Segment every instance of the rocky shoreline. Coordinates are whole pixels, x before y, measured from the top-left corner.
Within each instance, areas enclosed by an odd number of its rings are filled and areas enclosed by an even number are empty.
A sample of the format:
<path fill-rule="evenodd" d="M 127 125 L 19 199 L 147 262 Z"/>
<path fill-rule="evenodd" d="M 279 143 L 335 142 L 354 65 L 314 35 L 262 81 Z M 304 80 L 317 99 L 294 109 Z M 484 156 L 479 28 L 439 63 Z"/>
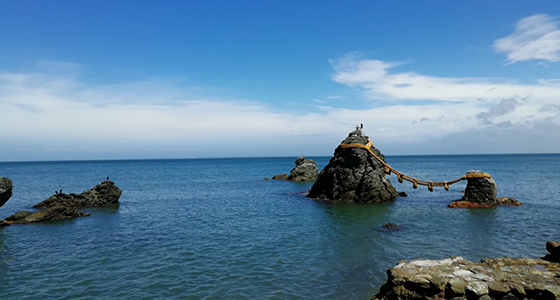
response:
<path fill-rule="evenodd" d="M 559 283 L 560 275 L 560 243 L 549 241 L 546 249 L 551 253 L 542 259 L 500 257 L 483 259 L 478 263 L 472 262 L 460 257 L 452 257 L 441 260 L 434 260 L 418 259 L 410 261 L 401 261 L 394 267 L 387 271 L 388 279 L 377 294 L 371 299 L 384 300 L 446 299 L 463 300 L 479 299 L 484 300 L 549 300 L 560 299 L 560 287 Z"/>

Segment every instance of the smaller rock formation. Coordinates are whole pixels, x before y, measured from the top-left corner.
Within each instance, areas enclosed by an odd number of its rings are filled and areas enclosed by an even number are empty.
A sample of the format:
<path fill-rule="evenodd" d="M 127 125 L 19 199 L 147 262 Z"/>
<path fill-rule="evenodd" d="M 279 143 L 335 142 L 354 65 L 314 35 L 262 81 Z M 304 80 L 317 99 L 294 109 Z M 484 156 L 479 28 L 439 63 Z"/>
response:
<path fill-rule="evenodd" d="M 394 223 L 390 222 L 386 223 L 382 226 L 385 229 L 392 231 L 396 231 L 400 230 L 401 227 L 398 225 Z"/>
<path fill-rule="evenodd" d="M 314 181 L 317 179 L 318 173 L 317 163 L 310 159 L 306 159 L 305 156 L 300 156 L 295 162 L 296 166 L 291 170 L 290 174 L 287 179 L 289 181 L 299 182 L 300 181 Z"/>
<path fill-rule="evenodd" d="M 32 207 L 35 208 L 47 208 L 57 206 L 72 207 L 76 208 L 95 207 L 111 205 L 117 204 L 122 192 L 117 186 L 115 186 L 113 181 L 106 180 L 91 189 L 78 194 L 73 193 L 67 194 L 62 192 L 56 193 L 54 195 L 38 204 Z"/>
<path fill-rule="evenodd" d="M 546 249 L 549 253 L 544 257 L 542 258 L 548 261 L 555 262 L 560 262 L 560 242 L 554 241 L 547 241 L 546 245 Z"/>
<path fill-rule="evenodd" d="M 12 181 L 8 178 L 4 177 L 0 177 L 0 207 L 4 205 L 10 198 L 12 196 L 12 192 L 13 188 Z"/>
<path fill-rule="evenodd" d="M 494 179 L 482 176 L 486 173 L 478 170 L 468 171 L 466 176 L 468 176 L 466 189 L 464 191 L 464 195 L 460 200 L 454 201 L 448 206 L 452 208 L 490 208 L 502 205 L 518 206 L 522 204 L 515 199 L 506 197 L 496 198 L 497 190 L 496 183 Z"/>
<path fill-rule="evenodd" d="M 469 299 L 492 300 L 552 299 L 560 299 L 560 288 L 558 280 L 560 273 L 560 265 L 539 259 L 518 258 L 514 259 L 508 257 L 484 259 L 479 263 L 473 263 L 461 257 L 452 257 L 442 260 L 430 260 L 420 259 L 409 261 L 402 261 L 392 268 L 387 270 L 388 280 L 380 289 L 379 293 L 371 299 L 383 300 L 426 299 L 450 299 L 465 300 Z"/>
<path fill-rule="evenodd" d="M 316 181 L 309 192 L 308 197 L 321 200 L 334 201 L 366 203 L 395 201 L 397 195 L 397 191 L 386 177 L 384 165 L 380 162 L 366 149 L 355 147 L 349 144 L 360 144 L 364 146 L 368 145 L 369 149 L 378 157 L 384 161 L 384 155 L 377 149 L 373 145 L 369 144 L 369 139 L 359 128 L 350 133 L 346 139 L 341 143 L 341 147 L 337 147 L 332 158 L 324 169 L 320 173 Z"/>
<path fill-rule="evenodd" d="M 91 215 L 89 213 L 79 212 L 74 208 L 71 207 L 57 206 L 46 208 L 34 213 L 27 211 L 21 211 L 14 214 L 8 217 L 0 222 L 0 227 L 3 223 L 4 226 L 14 224 L 25 224 L 48 221 L 70 219 Z"/>
<path fill-rule="evenodd" d="M 279 175 L 274 175 L 272 178 L 272 180 L 286 180 L 288 179 L 288 175 L 286 174 L 277 174 Z"/>

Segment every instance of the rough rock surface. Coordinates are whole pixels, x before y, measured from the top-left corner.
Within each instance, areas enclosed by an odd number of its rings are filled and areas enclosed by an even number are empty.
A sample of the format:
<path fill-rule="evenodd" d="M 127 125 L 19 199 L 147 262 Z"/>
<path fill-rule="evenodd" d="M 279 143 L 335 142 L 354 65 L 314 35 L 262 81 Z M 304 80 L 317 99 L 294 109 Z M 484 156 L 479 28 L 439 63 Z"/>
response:
<path fill-rule="evenodd" d="M 88 207 L 96 207 L 117 204 L 122 192 L 117 186 L 115 186 L 113 181 L 106 180 L 91 189 L 78 194 L 73 193 L 67 194 L 61 192 L 55 194 L 49 198 L 34 206 L 34 208 L 45 208 L 59 206 L 79 208 Z"/>
<path fill-rule="evenodd" d="M 387 271 L 388 280 L 381 288 L 379 293 L 371 299 L 383 300 L 420 299 L 449 299 L 462 300 L 479 299 L 484 300 L 549 299 L 560 299 L 560 288 L 558 280 L 560 276 L 560 264 L 548 262 L 542 259 L 512 258 L 504 257 L 500 258 L 484 259 L 479 263 L 474 263 L 459 257 L 452 257 L 444 260 L 422 260 L 402 261 Z"/>
<path fill-rule="evenodd" d="M 279 175 L 274 175 L 272 178 L 272 180 L 287 180 L 288 176 L 287 174 L 277 174 Z"/>
<path fill-rule="evenodd" d="M 57 220 L 70 219 L 85 216 L 89 216 L 90 214 L 82 212 L 78 212 L 75 208 L 71 207 L 57 206 L 46 208 L 34 213 L 27 211 L 21 211 L 14 214 L 8 217 L 0 222 L 0 226 L 5 225 L 3 226 L 14 224 L 25 224 Z"/>
<path fill-rule="evenodd" d="M 497 205 L 496 197 L 497 193 L 496 181 L 492 178 L 467 178 L 467 184 L 464 195 L 461 200 L 471 202 L 477 203 L 483 205 Z M 477 170 L 475 171 L 468 171 L 467 174 L 480 174 L 484 172 Z"/>
<path fill-rule="evenodd" d="M 13 188 L 12 181 L 8 178 L 4 177 L 0 177 L 0 207 L 4 205 L 10 198 L 12 196 L 12 192 Z"/>
<path fill-rule="evenodd" d="M 291 170 L 290 174 L 287 179 L 289 181 L 315 181 L 318 176 L 318 172 L 317 163 L 310 159 L 306 159 L 305 156 L 300 156 L 295 162 L 296 166 Z"/>
<path fill-rule="evenodd" d="M 397 192 L 390 182 L 386 177 L 384 170 L 384 166 L 371 155 L 367 150 L 359 148 L 336 148 L 334 155 L 327 166 L 321 171 L 316 181 L 309 192 L 308 197 L 324 200 L 367 203 L 372 202 L 386 202 L 395 200 Z M 347 144 L 358 143 L 364 145 L 368 144 L 368 137 L 358 129 L 349 133 L 349 135 L 341 144 Z M 384 155 L 372 145 L 371 149 L 380 159 L 384 160 Z"/>

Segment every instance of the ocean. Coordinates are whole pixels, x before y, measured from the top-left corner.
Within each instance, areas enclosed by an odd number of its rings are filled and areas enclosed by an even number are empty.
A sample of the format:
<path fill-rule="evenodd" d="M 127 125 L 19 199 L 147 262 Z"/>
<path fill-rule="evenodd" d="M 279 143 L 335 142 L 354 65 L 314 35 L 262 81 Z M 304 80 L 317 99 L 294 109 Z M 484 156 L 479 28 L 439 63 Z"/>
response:
<path fill-rule="evenodd" d="M 65 193 L 77 193 L 91 188 L 108 177 L 123 191 L 119 207 L 81 209 L 92 216 L 68 220 L 0 228 L 0 299 L 7 299 L 268 299 L 370 299 L 386 280 L 385 271 L 399 261 L 418 258 L 441 259 L 451 256 L 462 256 L 475 262 L 485 257 L 505 256 L 534 258 L 546 255 L 545 244 L 547 240 L 560 240 L 560 154 L 528 155 L 386 156 L 387 162 L 397 170 L 420 179 L 436 181 L 452 180 L 463 175 L 469 170 L 481 170 L 491 174 L 498 184 L 498 196 L 512 197 L 524 203 L 521 207 L 500 207 L 493 209 L 449 209 L 447 204 L 462 197 L 465 181 L 452 185 L 447 193 L 442 187 L 430 193 L 426 187 L 412 188 L 410 183 L 399 184 L 395 175 L 387 176 L 398 190 L 408 192 L 408 197 L 381 204 L 331 204 L 315 201 L 302 195 L 313 184 L 262 180 L 275 174 L 289 173 L 297 157 L 267 158 L 29 162 L 0 162 L 0 175 L 13 179 L 14 195 L 0 210 L 0 219 L 22 210 L 27 210 L 62 188 Z M 402 226 L 399 231 L 386 231 L 381 228 L 388 221 Z M 308 157 L 316 161 L 320 170 L 328 163 L 330 157 Z"/>

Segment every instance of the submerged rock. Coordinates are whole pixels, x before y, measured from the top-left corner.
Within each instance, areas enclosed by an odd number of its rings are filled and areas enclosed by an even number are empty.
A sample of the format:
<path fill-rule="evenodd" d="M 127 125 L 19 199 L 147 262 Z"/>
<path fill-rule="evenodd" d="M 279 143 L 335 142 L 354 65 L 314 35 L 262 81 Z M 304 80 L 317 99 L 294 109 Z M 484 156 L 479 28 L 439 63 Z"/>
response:
<path fill-rule="evenodd" d="M 308 197 L 323 200 L 368 203 L 373 202 L 383 202 L 394 201 L 398 193 L 386 177 L 383 164 L 378 161 L 365 149 L 352 147 L 350 148 L 339 148 L 335 150 L 334 155 L 327 166 L 321 171 L 316 181 L 309 192 Z M 341 144 L 358 144 L 365 145 L 369 142 L 369 138 L 358 129 L 351 132 L 348 136 Z M 370 148 L 380 159 L 384 160 L 384 155 L 372 145 Z"/>
<path fill-rule="evenodd" d="M 2 206 L 11 198 L 12 194 L 13 186 L 12 181 L 8 178 L 4 177 L 0 177 L 0 207 Z"/>
<path fill-rule="evenodd" d="M 389 222 L 387 223 L 386 223 L 382 226 L 383 228 L 388 230 L 395 231 L 400 230 L 401 227 L 395 223 Z"/>
<path fill-rule="evenodd" d="M 115 186 L 113 181 L 106 180 L 91 189 L 78 194 L 73 193 L 69 194 L 63 193 L 55 193 L 54 195 L 38 204 L 32 207 L 34 208 L 45 208 L 59 206 L 80 208 L 87 207 L 97 207 L 117 204 L 122 192 L 117 186 Z"/>
<path fill-rule="evenodd" d="M 317 163 L 310 159 L 306 159 L 305 156 L 300 156 L 295 162 L 296 166 L 291 170 L 290 174 L 287 178 L 288 181 L 314 181 L 317 179 L 318 173 Z"/>
<path fill-rule="evenodd" d="M 34 213 L 27 211 L 21 211 L 14 214 L 1 221 L 6 225 L 17 224 L 26 224 L 40 222 L 59 220 L 76 218 L 78 217 L 89 216 L 90 214 L 82 212 L 78 212 L 75 208 L 71 207 L 57 206 L 46 208 Z"/>

